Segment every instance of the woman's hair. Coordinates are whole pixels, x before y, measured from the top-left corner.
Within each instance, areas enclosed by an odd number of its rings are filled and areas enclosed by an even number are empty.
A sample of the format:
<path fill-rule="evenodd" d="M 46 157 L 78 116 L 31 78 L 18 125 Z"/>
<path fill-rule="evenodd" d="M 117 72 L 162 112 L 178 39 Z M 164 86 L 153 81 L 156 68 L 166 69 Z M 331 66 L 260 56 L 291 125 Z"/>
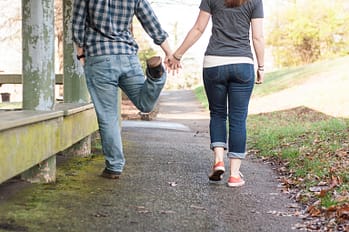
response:
<path fill-rule="evenodd" d="M 225 0 L 225 6 L 229 8 L 238 7 L 245 3 L 247 0 Z"/>

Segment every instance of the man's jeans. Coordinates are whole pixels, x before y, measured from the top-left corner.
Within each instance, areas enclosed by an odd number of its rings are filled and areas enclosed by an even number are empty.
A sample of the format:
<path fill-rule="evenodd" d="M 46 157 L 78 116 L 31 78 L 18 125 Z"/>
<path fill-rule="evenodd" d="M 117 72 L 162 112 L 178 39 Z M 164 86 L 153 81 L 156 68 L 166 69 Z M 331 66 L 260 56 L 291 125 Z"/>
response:
<path fill-rule="evenodd" d="M 87 86 L 93 102 L 97 116 L 101 138 L 103 151 L 106 161 L 106 168 L 112 171 L 122 172 L 125 162 L 122 144 L 118 103 L 122 99 L 119 99 L 118 92 L 120 87 L 123 91 L 141 112 L 148 112 L 152 111 L 154 107 L 166 80 L 166 72 L 163 73 L 162 77 L 157 79 L 145 78 L 139 59 L 137 55 L 102 55 L 104 56 L 87 57 L 84 68 L 86 77 Z"/>
<path fill-rule="evenodd" d="M 206 68 L 203 69 L 203 76 L 205 89 L 209 104 L 210 114 L 210 124 L 211 150 L 215 147 L 223 147 L 227 150 L 227 126 L 226 122 L 228 111 L 229 125 L 229 143 L 228 158 L 236 158 L 243 159 L 246 155 L 246 122 L 250 97 L 253 89 L 255 76 L 254 69 L 252 64 L 231 64 L 221 66 Z"/>

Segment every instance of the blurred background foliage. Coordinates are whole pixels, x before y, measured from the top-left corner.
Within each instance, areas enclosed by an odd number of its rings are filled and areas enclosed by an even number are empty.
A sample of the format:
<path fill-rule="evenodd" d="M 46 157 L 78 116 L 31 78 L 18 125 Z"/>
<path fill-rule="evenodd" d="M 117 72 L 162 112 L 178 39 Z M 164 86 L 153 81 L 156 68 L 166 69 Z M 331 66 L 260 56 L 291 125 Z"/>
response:
<path fill-rule="evenodd" d="M 266 59 L 272 61 L 270 69 L 274 70 L 284 67 L 293 67 L 344 56 L 349 54 L 349 13 L 349 0 L 330 0 L 332 1 L 320 0 L 315 1 L 307 0 L 263 0 L 266 14 L 265 19 L 266 30 L 265 35 L 268 53 Z M 21 5 L 19 0 L 1 0 L 0 3 L 2 15 L 0 18 L 0 41 L 4 47 L 8 47 L 17 52 L 13 57 L 20 62 L 15 62 L 20 64 L 21 36 Z M 200 82 L 201 78 L 201 59 L 187 55 L 183 58 L 183 62 L 186 66 L 181 74 L 169 79 L 168 88 L 190 88 Z M 145 34 L 138 21 L 134 20 L 134 32 L 135 38 L 139 45 L 139 56 L 143 66 L 145 69 L 145 59 L 150 56 L 163 54 L 157 47 L 153 45 L 149 36 Z M 55 0 L 56 40 L 56 73 L 62 73 L 63 61 L 62 57 L 63 49 L 62 43 L 63 37 L 63 33 L 62 0 Z M 165 0 L 152 0 L 151 2 L 155 7 L 159 7 L 157 13 L 168 10 L 168 6 L 180 5 L 184 7 L 194 7 L 189 9 L 197 10 L 201 0 L 190 0 L 186 1 L 182 0 L 171 1 Z M 172 23 L 167 30 L 170 35 L 171 45 L 174 49 L 178 46 L 184 37 L 182 29 L 185 26 L 179 22 L 178 18 L 173 18 Z M 2 67 L 2 70 L 8 70 L 8 67 Z M 200 52 L 203 54 L 205 47 Z"/>
<path fill-rule="evenodd" d="M 292 4 L 287 5 L 287 6 L 272 13 L 269 20 L 270 26 L 267 36 L 267 45 L 271 45 L 275 64 L 279 67 L 284 67 L 297 66 L 312 63 L 320 60 L 324 60 L 349 54 L 349 13 L 348 15 L 349 6 L 348 2 L 344 0 L 338 0 L 328 1 L 324 0 L 308 1 L 296 1 Z"/>

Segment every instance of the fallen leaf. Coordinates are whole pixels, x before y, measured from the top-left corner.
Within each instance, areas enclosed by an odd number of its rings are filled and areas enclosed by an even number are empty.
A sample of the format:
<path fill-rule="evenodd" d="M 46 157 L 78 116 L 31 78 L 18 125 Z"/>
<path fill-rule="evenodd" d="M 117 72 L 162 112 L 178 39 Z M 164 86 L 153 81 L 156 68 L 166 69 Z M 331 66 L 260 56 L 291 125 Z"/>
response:
<path fill-rule="evenodd" d="M 148 210 L 138 210 L 140 211 L 136 211 L 141 214 L 147 214 L 152 212 Z"/>
<path fill-rule="evenodd" d="M 280 172 L 288 172 L 288 169 L 285 167 L 281 167 L 277 170 Z"/>
<path fill-rule="evenodd" d="M 168 184 L 172 187 L 174 187 L 178 185 L 177 182 L 168 182 Z"/>
<path fill-rule="evenodd" d="M 144 214 L 151 213 L 151 211 L 147 210 L 145 206 L 136 206 L 137 212 L 141 214 Z"/>
<path fill-rule="evenodd" d="M 309 206 L 307 211 L 309 212 L 310 216 L 315 217 L 317 217 L 321 215 L 321 210 L 316 207 L 312 205 L 313 206 Z"/>
<path fill-rule="evenodd" d="M 340 218 L 347 220 L 349 220 L 349 205 L 345 205 L 343 206 L 337 210 L 337 217 Z"/>
<path fill-rule="evenodd" d="M 329 184 L 325 181 L 322 181 L 318 183 L 318 186 L 326 186 Z"/>
<path fill-rule="evenodd" d="M 333 187 L 339 186 L 342 181 L 340 177 L 332 176 L 331 178 L 331 182 L 330 187 L 335 188 Z"/>
<path fill-rule="evenodd" d="M 200 206 L 190 205 L 190 209 L 191 208 L 199 210 L 205 210 L 205 208 Z"/>
<path fill-rule="evenodd" d="M 296 203 L 292 203 L 294 204 L 290 204 L 289 203 L 288 208 L 300 208 L 300 205 Z"/>
<path fill-rule="evenodd" d="M 107 213 L 99 212 L 93 215 L 96 217 L 108 217 L 109 215 Z"/>
<path fill-rule="evenodd" d="M 310 187 L 309 190 L 311 192 L 321 192 L 324 188 L 320 186 L 313 186 L 315 187 Z"/>
<path fill-rule="evenodd" d="M 335 198 L 336 201 L 340 203 L 343 202 L 349 202 L 349 195 L 345 195 L 347 196 L 339 196 Z"/>
<path fill-rule="evenodd" d="M 322 189 L 319 194 L 319 197 L 325 197 L 327 194 L 331 189 L 329 188 L 325 188 L 327 189 Z"/>
<path fill-rule="evenodd" d="M 329 206 L 331 207 L 327 208 L 327 211 L 332 212 L 336 212 L 337 210 L 337 206 L 333 205 L 334 206 Z"/>
<path fill-rule="evenodd" d="M 177 212 L 170 210 L 163 210 L 165 211 L 160 211 L 161 214 L 173 214 Z"/>

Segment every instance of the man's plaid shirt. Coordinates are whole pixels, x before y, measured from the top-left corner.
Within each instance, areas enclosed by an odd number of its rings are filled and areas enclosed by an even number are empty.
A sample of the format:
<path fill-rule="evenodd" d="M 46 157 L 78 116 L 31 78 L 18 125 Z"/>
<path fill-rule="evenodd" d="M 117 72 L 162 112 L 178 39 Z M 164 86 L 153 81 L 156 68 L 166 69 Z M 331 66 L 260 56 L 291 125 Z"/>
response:
<path fill-rule="evenodd" d="M 146 0 L 74 0 L 72 27 L 72 33 L 73 41 L 80 47 L 85 48 L 85 54 L 89 56 L 119 54 L 136 54 L 138 50 L 138 46 L 134 39 L 130 30 L 134 15 L 139 20 L 147 34 L 152 38 L 154 43 L 159 45 L 165 41 L 168 35 L 161 27 L 159 21 L 151 7 L 150 3 Z"/>

